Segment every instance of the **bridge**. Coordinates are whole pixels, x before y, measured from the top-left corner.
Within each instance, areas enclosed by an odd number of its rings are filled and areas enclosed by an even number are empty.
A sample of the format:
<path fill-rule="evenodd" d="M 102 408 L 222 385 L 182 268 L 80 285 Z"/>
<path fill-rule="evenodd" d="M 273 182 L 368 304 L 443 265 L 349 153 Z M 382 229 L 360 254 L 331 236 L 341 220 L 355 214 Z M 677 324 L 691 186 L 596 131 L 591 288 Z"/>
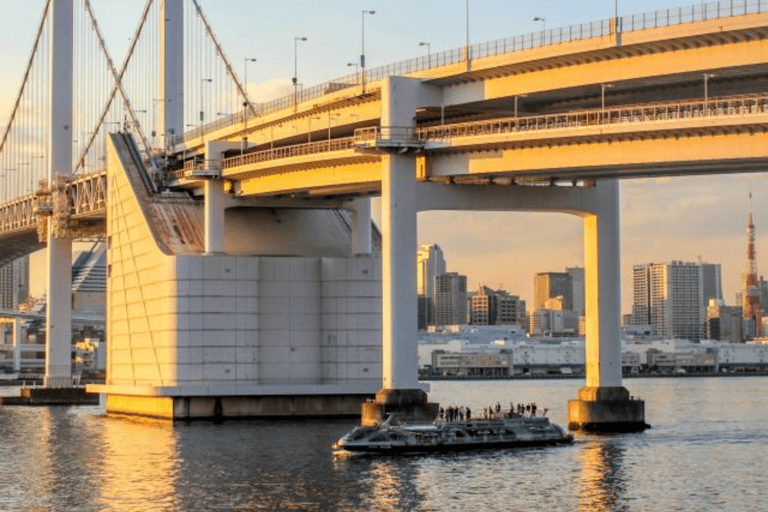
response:
<path fill-rule="evenodd" d="M 250 101 L 196 0 L 148 1 L 123 67 L 114 67 L 87 0 L 79 18 L 71 0 L 50 0 L 40 24 L 59 68 L 46 71 L 33 50 L 25 83 L 50 82 L 53 93 L 45 121 L 15 111 L 0 148 L 6 167 L 4 204 L 0 205 L 1 262 L 47 245 L 49 271 L 48 386 L 69 383 L 66 255 L 74 238 L 107 235 L 109 256 L 107 384 L 92 389 L 106 394 L 108 412 L 174 418 L 354 414 L 363 399 L 382 389 L 365 408 L 365 422 L 392 412 L 429 415 L 432 410 L 418 384 L 416 366 L 416 215 L 429 210 L 560 211 L 584 218 L 587 330 L 587 384 L 568 408 L 572 428 L 630 430 L 644 427 L 644 408 L 621 384 L 618 178 L 763 171 L 766 163 L 768 6 L 759 1 L 716 2 L 603 20 L 460 48 L 347 76 L 263 104 Z M 103 93 L 84 88 L 99 103 L 87 110 L 94 125 L 67 130 L 80 88 L 71 84 L 79 61 L 71 55 L 76 44 L 96 44 L 106 76 Z M 216 83 L 228 83 L 231 90 L 210 95 L 230 103 L 231 114 L 205 124 L 203 104 L 213 82 L 186 52 L 187 46 L 206 49 L 219 66 Z M 23 140 L 24 122 L 50 135 L 37 164 Z M 382 196 L 382 233 L 371 227 L 369 199 Z M 152 111 L 151 136 L 142 129 L 136 104 Z M 53 18 L 70 31 L 44 30 Z M 160 77 L 146 70 L 161 55 Z M 158 35 L 141 39 L 146 27 L 160 27 Z M 144 41 L 160 41 L 160 48 L 141 49 Z M 70 30 L 77 23 L 93 27 L 92 32 Z M 18 106 L 30 89 L 22 86 Z M 75 42 L 71 33 L 89 35 Z"/>

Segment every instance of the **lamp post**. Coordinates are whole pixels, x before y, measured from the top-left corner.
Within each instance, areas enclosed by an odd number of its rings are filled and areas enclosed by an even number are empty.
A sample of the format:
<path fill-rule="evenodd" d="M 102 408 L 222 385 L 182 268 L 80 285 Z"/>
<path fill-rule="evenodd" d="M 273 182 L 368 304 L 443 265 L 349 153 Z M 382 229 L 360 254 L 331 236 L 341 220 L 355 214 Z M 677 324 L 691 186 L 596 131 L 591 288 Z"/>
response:
<path fill-rule="evenodd" d="M 247 86 L 248 88 L 247 73 L 247 66 L 248 62 L 257 62 L 257 58 L 245 58 L 244 61 L 244 85 L 245 101 L 247 102 L 249 101 L 248 97 L 248 93 Z"/>
<path fill-rule="evenodd" d="M 708 100 L 708 80 L 716 76 L 716 74 L 710 73 L 705 73 L 703 74 L 704 82 L 704 99 L 705 105 Z"/>
<path fill-rule="evenodd" d="M 361 21 L 361 26 L 362 28 L 361 33 L 362 37 L 361 38 L 362 42 L 361 51 L 360 63 L 361 71 L 361 78 L 362 92 L 365 92 L 365 42 L 364 33 L 365 35 L 364 26 L 365 26 L 364 22 L 366 14 L 372 15 L 376 14 L 374 10 L 362 10 Z"/>
<path fill-rule="evenodd" d="M 212 83 L 214 79 L 210 78 L 201 78 L 200 97 L 200 126 L 202 130 L 204 119 L 204 96 L 203 92 L 205 83 Z"/>
<path fill-rule="evenodd" d="M 346 64 L 348 68 L 349 67 L 354 66 L 355 68 L 355 83 L 357 83 L 357 81 L 359 74 L 359 64 L 356 62 L 350 62 Z"/>
<path fill-rule="evenodd" d="M 607 84 L 603 83 L 602 85 L 601 83 L 601 123 L 604 116 L 605 104 L 605 90 L 608 88 L 612 88 L 614 84 Z"/>
<path fill-rule="evenodd" d="M 546 22 L 546 21 L 544 17 L 537 17 L 539 16 L 532 18 L 532 21 L 541 21 L 542 23 L 542 38 L 541 45 L 543 46 L 545 43 Z"/>
<path fill-rule="evenodd" d="M 419 42 L 418 45 L 421 46 L 425 46 L 427 47 L 428 67 L 429 68 L 431 68 L 431 44 L 428 42 Z"/>
<path fill-rule="evenodd" d="M 295 45 L 294 52 L 294 76 L 292 80 L 294 88 L 294 110 L 298 109 L 297 108 L 297 89 L 298 85 L 297 72 L 297 47 L 299 41 L 307 41 L 307 37 L 300 37 L 296 36 L 298 37 L 294 37 L 294 47 Z"/>

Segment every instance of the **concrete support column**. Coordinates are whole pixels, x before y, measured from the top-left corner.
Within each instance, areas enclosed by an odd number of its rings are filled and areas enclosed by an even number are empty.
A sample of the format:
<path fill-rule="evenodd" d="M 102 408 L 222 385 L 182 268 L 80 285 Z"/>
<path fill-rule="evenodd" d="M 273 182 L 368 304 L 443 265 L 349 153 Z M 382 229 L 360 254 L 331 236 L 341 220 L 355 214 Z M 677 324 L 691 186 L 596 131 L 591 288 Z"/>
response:
<path fill-rule="evenodd" d="M 51 7 L 51 81 L 50 86 L 51 108 L 51 130 L 49 179 L 52 184 L 56 175 L 70 175 L 72 166 L 72 132 L 73 50 L 73 0 L 53 0 Z M 71 374 L 71 268 L 72 246 L 71 240 L 53 237 L 53 229 L 50 225 L 47 240 L 47 270 L 46 369 L 45 386 L 50 387 L 68 387 L 72 385 Z"/>
<path fill-rule="evenodd" d="M 352 203 L 351 248 L 353 255 L 366 255 L 371 254 L 372 250 L 371 233 L 371 202 L 370 198 L 355 198 Z"/>
<path fill-rule="evenodd" d="M 417 303 L 416 261 L 417 251 L 416 159 L 409 145 L 411 141 L 402 129 L 415 126 L 415 110 L 425 105 L 441 104 L 442 90 L 422 83 L 419 79 L 399 77 L 387 77 L 382 86 L 381 127 L 387 139 L 381 141 L 381 149 L 386 152 L 382 158 L 382 322 L 382 360 L 383 388 L 377 393 L 375 401 L 363 404 L 362 424 L 375 424 L 393 415 L 396 419 L 433 421 L 437 416 L 439 404 L 428 403 L 426 393 L 418 388 Z"/>
<path fill-rule="evenodd" d="M 586 316 L 586 385 L 590 387 L 615 387 L 622 386 L 621 365 L 620 318 L 621 314 L 620 299 L 621 295 L 620 266 L 619 186 L 616 180 L 599 183 L 597 214 L 584 217 L 585 304 Z"/>
<path fill-rule="evenodd" d="M 416 270 L 417 234 L 414 177 L 415 162 L 413 156 L 392 154 L 383 157 L 382 181 L 382 245 L 383 341 L 383 388 L 388 389 L 416 389 L 418 374 Z"/>
<path fill-rule="evenodd" d="M 619 187 L 617 179 L 598 182 L 593 213 L 584 216 L 585 301 L 586 317 L 586 386 L 579 391 L 578 399 L 568 403 L 569 429 L 607 432 L 620 431 L 635 431 L 647 428 L 644 419 L 644 402 L 631 398 L 628 391 L 622 386 L 620 323 L 620 240 Z"/>
<path fill-rule="evenodd" d="M 221 253 L 225 252 L 225 207 L 226 197 L 223 190 L 223 180 L 217 179 L 210 179 L 205 181 L 204 190 L 205 195 L 204 210 L 205 252 L 208 254 Z"/>
<path fill-rule="evenodd" d="M 162 68 L 160 74 L 160 100 L 163 100 L 163 107 L 160 111 L 159 123 L 161 138 L 161 147 L 165 148 L 172 136 L 183 132 L 183 87 L 184 73 L 183 44 L 184 38 L 183 31 L 183 0 L 161 0 L 161 8 L 160 19 L 165 21 L 160 23 L 160 60 Z"/>

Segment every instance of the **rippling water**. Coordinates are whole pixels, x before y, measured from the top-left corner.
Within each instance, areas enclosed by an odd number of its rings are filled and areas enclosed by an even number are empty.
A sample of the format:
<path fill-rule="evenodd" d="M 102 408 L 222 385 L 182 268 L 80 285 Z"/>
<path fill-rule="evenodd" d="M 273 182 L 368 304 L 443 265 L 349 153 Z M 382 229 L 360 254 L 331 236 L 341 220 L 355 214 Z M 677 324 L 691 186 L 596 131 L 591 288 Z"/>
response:
<path fill-rule="evenodd" d="M 768 377 L 717 378 L 641 379 L 625 381 L 631 392 L 646 400 L 646 418 L 654 427 L 644 433 L 609 436 L 577 435 L 574 445 L 543 448 L 392 457 L 331 455 L 330 445 L 354 425 L 351 421 L 294 422 L 276 421 L 176 424 L 106 418 L 98 408 L 0 408 L 0 511 L 227 511 L 231 510 L 342 511 L 497 511 L 633 511 L 702 510 L 766 511 L 764 494 L 768 484 Z M 578 380 L 531 381 L 433 382 L 431 398 L 446 405 L 467 405 L 477 412 L 495 402 L 536 402 L 548 407 L 551 420 L 565 425 L 567 400 L 574 398 L 582 382 Z"/>

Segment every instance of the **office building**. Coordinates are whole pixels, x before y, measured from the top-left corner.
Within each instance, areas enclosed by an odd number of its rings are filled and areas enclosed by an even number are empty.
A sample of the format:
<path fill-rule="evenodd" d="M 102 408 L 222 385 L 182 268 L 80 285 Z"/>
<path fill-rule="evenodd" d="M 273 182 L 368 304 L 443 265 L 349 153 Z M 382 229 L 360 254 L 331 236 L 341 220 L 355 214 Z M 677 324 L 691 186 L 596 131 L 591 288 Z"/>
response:
<path fill-rule="evenodd" d="M 580 315 L 585 315 L 585 271 L 583 267 L 566 267 L 566 272 L 571 276 L 572 290 L 572 309 Z"/>
<path fill-rule="evenodd" d="M 480 286 L 478 290 L 470 296 L 469 301 L 470 322 L 474 325 L 507 325 L 512 324 L 525 325 L 526 321 L 525 301 L 503 290 L 494 290 L 485 286 Z"/>
<path fill-rule="evenodd" d="M 26 299 L 29 294 L 29 257 L 25 256 L 14 261 L 0 268 L 0 309 L 5 310 L 18 310 L 21 303 Z"/>
<path fill-rule="evenodd" d="M 706 314 L 706 305 L 709 299 L 705 294 L 721 294 L 720 275 L 720 265 L 675 261 L 667 263 L 634 265 L 633 270 L 633 291 L 632 322 L 636 325 L 652 325 L 660 336 L 672 338 L 681 338 L 696 341 L 703 337 Z"/>
<path fill-rule="evenodd" d="M 534 309 L 544 309 L 547 300 L 557 297 L 563 297 L 564 309 L 573 310 L 573 278 L 571 274 L 567 272 L 542 272 L 536 274 L 534 278 Z"/>
<path fill-rule="evenodd" d="M 462 324 L 467 323 L 467 280 L 466 276 L 453 272 L 437 275 L 435 279 L 436 284 L 435 291 L 435 307 L 436 311 L 435 320 L 435 325 L 441 326 Z"/>
<path fill-rule="evenodd" d="M 706 325 L 706 338 L 733 343 L 740 343 L 744 341 L 743 333 L 742 310 L 741 306 L 726 306 L 722 300 L 711 299 L 707 308 Z"/>
<path fill-rule="evenodd" d="M 446 264 L 442 250 L 437 244 L 424 244 L 418 247 L 417 258 L 417 295 L 425 297 L 423 314 L 427 325 L 435 325 L 435 304 L 436 292 L 435 288 L 436 284 L 435 280 L 436 276 L 446 273 Z"/>

